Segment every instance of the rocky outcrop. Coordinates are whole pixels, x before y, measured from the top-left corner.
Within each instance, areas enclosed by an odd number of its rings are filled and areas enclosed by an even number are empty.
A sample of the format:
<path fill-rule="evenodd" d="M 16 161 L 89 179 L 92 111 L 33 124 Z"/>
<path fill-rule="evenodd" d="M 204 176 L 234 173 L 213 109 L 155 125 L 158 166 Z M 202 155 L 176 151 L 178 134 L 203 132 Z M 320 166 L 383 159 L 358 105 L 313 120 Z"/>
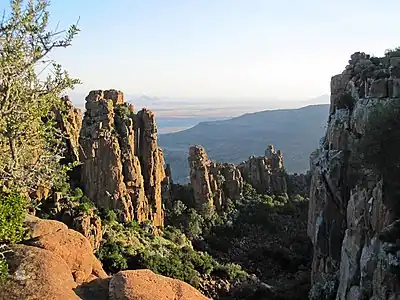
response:
<path fill-rule="evenodd" d="M 157 127 L 155 122 L 154 115 L 151 111 L 144 109 L 135 114 L 132 105 L 125 104 L 122 92 L 114 90 L 106 91 L 92 91 L 86 98 L 86 110 L 79 140 L 81 147 L 80 159 L 82 163 L 82 181 L 86 195 L 95 202 L 98 208 L 118 210 L 121 220 L 126 221 L 134 219 L 140 222 L 151 220 L 154 226 L 163 226 L 163 212 L 161 194 L 161 184 L 165 178 L 163 153 L 157 145 Z"/>
<path fill-rule="evenodd" d="M 157 140 L 158 131 L 154 113 L 147 109 L 143 109 L 134 116 L 134 124 L 136 141 L 135 146 L 135 154 L 139 157 L 144 183 L 145 194 L 149 202 L 151 219 L 154 226 L 163 226 L 164 212 L 162 206 L 162 195 L 163 181 L 166 179 L 164 158 L 162 150 L 158 147 Z"/>
<path fill-rule="evenodd" d="M 232 164 L 223 164 L 212 162 L 208 157 L 204 148 L 198 145 L 190 147 L 188 160 L 190 169 L 190 182 L 194 195 L 194 206 L 200 211 L 204 211 L 207 207 L 221 212 L 224 209 L 228 199 L 235 200 L 240 198 L 243 190 L 243 179 L 239 170 Z"/>
<path fill-rule="evenodd" d="M 30 230 L 31 239 L 27 243 L 32 246 L 47 250 L 61 257 L 68 266 L 75 283 L 79 284 L 90 281 L 96 278 L 106 278 L 107 276 L 100 263 L 94 255 L 93 250 L 88 240 L 83 235 L 76 231 L 70 229 L 64 224 L 60 222 L 52 220 L 42 220 L 38 218 L 29 216 L 26 221 L 26 225 Z"/>
<path fill-rule="evenodd" d="M 208 298 L 204 296 L 198 291 L 186 283 L 179 280 L 173 279 L 160 275 L 155 274 L 149 270 L 136 270 L 132 271 L 122 271 L 117 274 L 110 280 L 109 291 L 110 300 L 152 300 L 156 299 L 163 300 L 177 299 L 188 300 L 207 300 Z"/>
<path fill-rule="evenodd" d="M 0 290 L 0 299 L 55 299 L 59 300 L 64 299 L 81 299 L 73 292 L 75 288 L 82 283 L 89 282 L 95 279 L 101 279 L 107 277 L 99 262 L 94 255 L 91 246 L 84 236 L 77 232 L 68 229 L 66 225 L 58 221 L 46 220 L 42 220 L 32 216 L 28 216 L 26 222 L 31 238 L 20 245 L 10 246 L 10 251 L 6 253 L 6 258 L 9 264 L 10 274 L 9 278 Z"/>
<path fill-rule="evenodd" d="M 320 148 L 311 155 L 311 171 L 312 175 L 308 223 L 308 234 L 314 246 L 311 299 L 322 299 L 328 294 L 338 300 L 352 300 L 371 299 L 375 300 L 396 299 L 400 298 L 400 288 L 396 273 L 398 269 L 400 258 L 395 245 L 399 235 L 386 240 L 382 237 L 382 233 L 395 231 L 396 224 L 388 206 L 389 200 L 384 192 L 385 183 L 381 174 L 372 173 L 368 170 L 361 170 L 352 164 L 352 157 L 357 155 L 355 143 L 365 138 L 365 126 L 369 123 L 368 115 L 373 107 L 379 103 L 389 103 L 393 101 L 400 101 L 400 96 L 398 92 L 400 57 L 387 55 L 383 58 L 370 57 L 364 53 L 357 52 L 353 54 L 343 73 L 332 77 L 331 84 L 331 102 L 329 120 L 325 137 L 321 140 Z M 361 181 L 354 181 L 354 175 L 361 172 Z"/>
<path fill-rule="evenodd" d="M 283 155 L 280 150 L 276 151 L 275 150 L 271 144 L 265 152 L 265 156 L 252 156 L 246 161 L 238 165 L 238 168 L 242 174 L 245 181 L 252 185 L 256 189 L 258 193 L 267 194 L 283 194 L 287 193 L 287 184 L 285 174 L 283 168 Z"/>
<path fill-rule="evenodd" d="M 299 195 L 305 197 L 309 197 L 310 192 L 311 176 L 311 172 L 308 171 L 306 174 L 300 174 L 296 173 L 292 174 L 288 174 L 287 179 L 286 177 L 288 192 L 288 194 L 294 195 Z"/>
<path fill-rule="evenodd" d="M 89 243 L 83 235 L 67 228 L 65 224 L 52 220 L 42 220 L 32 216 L 28 216 L 26 222 L 31 238 L 22 244 L 13 245 L 4 253 L 9 266 L 10 275 L 7 281 L 0 286 L 0 300 L 42 300 L 46 299 L 61 300 L 76 300 L 81 299 L 86 300 L 153 299 L 208 299 L 195 289 L 186 283 L 159 275 L 155 274 L 149 270 L 122 271 L 113 277 L 108 277 L 97 260 Z"/>

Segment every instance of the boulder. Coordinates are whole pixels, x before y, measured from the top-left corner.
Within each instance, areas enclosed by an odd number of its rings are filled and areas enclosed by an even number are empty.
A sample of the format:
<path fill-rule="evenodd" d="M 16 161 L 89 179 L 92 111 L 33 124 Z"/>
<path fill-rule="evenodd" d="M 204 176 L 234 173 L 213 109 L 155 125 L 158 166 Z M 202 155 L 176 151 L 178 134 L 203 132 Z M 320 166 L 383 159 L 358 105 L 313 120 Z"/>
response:
<path fill-rule="evenodd" d="M 0 290 L 0 299 L 5 300 L 71 300 L 79 300 L 80 298 L 75 294 L 73 290 L 77 285 L 72 275 L 70 268 L 63 258 L 57 254 L 45 249 L 24 245 L 16 245 L 11 247 L 10 251 L 6 257 L 9 264 L 10 274 L 10 278 Z"/>
<path fill-rule="evenodd" d="M 208 299 L 192 286 L 179 280 L 173 279 L 156 274 L 149 270 L 143 269 L 145 270 L 122 271 L 112 277 L 109 287 L 109 299 L 112 300 L 192 300 L 204 300 Z"/>
<path fill-rule="evenodd" d="M 88 240 L 83 235 L 76 231 L 69 229 L 61 222 L 49 220 L 43 220 L 33 217 L 29 217 L 27 222 L 31 231 L 32 240 L 28 241 L 30 245 L 47 250 L 61 257 L 68 266 L 75 282 L 79 284 L 90 281 L 96 278 L 106 278 L 107 276 L 100 263 L 94 255 L 93 250 Z"/>

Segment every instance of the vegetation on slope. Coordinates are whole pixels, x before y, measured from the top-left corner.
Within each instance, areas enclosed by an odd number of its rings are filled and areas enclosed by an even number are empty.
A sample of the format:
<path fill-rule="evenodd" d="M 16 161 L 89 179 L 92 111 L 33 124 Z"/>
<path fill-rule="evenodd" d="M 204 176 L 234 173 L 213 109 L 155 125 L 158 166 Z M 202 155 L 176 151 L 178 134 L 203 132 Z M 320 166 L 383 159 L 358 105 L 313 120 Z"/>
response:
<path fill-rule="evenodd" d="M 114 211 L 109 211 L 101 213 L 105 230 L 102 244 L 97 253 L 106 271 L 113 273 L 127 269 L 147 268 L 159 274 L 185 281 L 199 289 L 205 294 L 216 299 L 304 299 L 307 295 L 309 287 L 309 273 L 303 270 L 309 269 L 309 247 L 306 231 L 307 201 L 297 195 L 297 201 L 293 201 L 281 195 L 277 196 L 260 195 L 247 183 L 243 199 L 229 204 L 228 210 L 219 215 L 211 212 L 202 216 L 192 207 L 190 199 L 175 200 L 171 203 L 166 203 L 166 229 L 159 235 L 153 234 L 154 229 L 150 223 L 139 224 L 134 221 L 126 225 L 118 223 Z M 263 281 L 278 287 L 272 290 L 266 287 Z"/>

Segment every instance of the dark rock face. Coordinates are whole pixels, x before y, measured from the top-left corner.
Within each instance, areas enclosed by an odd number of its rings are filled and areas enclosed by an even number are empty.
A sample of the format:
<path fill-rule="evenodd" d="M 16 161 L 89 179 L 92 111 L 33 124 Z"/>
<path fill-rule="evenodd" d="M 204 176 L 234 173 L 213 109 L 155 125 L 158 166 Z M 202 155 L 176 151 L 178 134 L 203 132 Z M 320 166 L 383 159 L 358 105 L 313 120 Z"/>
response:
<path fill-rule="evenodd" d="M 387 249 L 391 244 L 381 240 L 378 235 L 387 229 L 393 219 L 386 204 L 381 174 L 365 175 L 362 184 L 352 184 L 351 176 L 357 171 L 350 163 L 350 156 L 355 153 L 354 141 L 364 138 L 369 111 L 378 103 L 388 103 L 392 101 L 399 101 L 397 72 L 399 57 L 372 58 L 364 53 L 357 52 L 353 54 L 344 72 L 331 78 L 331 102 L 329 120 L 325 137 L 321 140 L 320 148 L 311 154 L 311 176 L 310 201 L 308 219 L 308 234 L 314 246 L 314 256 L 312 270 L 312 281 L 314 285 L 311 291 L 311 299 L 319 299 L 328 285 L 334 287 L 336 279 L 338 283 L 330 293 L 339 300 L 372 299 L 399 299 L 400 289 L 397 278 L 390 269 L 394 262 L 399 260 L 396 254 L 390 254 Z"/>

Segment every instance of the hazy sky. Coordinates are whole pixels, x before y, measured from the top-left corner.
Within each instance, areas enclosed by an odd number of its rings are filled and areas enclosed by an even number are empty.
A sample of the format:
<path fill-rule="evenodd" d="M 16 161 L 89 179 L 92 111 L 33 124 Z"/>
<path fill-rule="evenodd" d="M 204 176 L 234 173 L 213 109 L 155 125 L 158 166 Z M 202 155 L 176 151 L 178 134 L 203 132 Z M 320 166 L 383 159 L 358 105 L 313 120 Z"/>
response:
<path fill-rule="evenodd" d="M 127 93 L 145 93 L 157 96 L 184 97 L 269 97 L 305 99 L 329 93 L 330 76 L 342 71 L 351 53 L 361 50 L 381 56 L 385 49 L 400 45 L 398 29 L 399 0 L 285 0 L 277 1 L 261 0 L 64 0 L 51 0 L 52 24 L 60 21 L 61 28 L 73 23 L 80 17 L 81 32 L 71 48 L 56 53 L 56 57 L 71 74 L 80 77 L 85 84 L 76 90 L 85 94 L 91 89 L 117 88 Z M 9 0 L 0 0 L 4 7 L 8 6 Z"/>

